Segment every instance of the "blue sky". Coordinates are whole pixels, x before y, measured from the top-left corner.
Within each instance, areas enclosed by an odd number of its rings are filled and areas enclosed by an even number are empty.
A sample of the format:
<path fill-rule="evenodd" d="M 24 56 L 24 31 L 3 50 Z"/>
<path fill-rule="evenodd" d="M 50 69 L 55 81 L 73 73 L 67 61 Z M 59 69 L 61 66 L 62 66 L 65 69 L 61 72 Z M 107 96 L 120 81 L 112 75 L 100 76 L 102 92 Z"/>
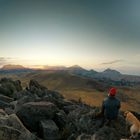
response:
<path fill-rule="evenodd" d="M 111 68 L 119 70 L 123 73 L 134 74 L 140 74 L 140 1 L 138 0 L 89 0 L 18 0 L 0 0 L 0 20 L 1 18 L 0 27 L 0 65 L 9 64 L 19 64 L 28 66 L 35 65 L 64 65 L 69 66 L 77 64 L 88 69 L 102 70 L 106 68 Z"/>

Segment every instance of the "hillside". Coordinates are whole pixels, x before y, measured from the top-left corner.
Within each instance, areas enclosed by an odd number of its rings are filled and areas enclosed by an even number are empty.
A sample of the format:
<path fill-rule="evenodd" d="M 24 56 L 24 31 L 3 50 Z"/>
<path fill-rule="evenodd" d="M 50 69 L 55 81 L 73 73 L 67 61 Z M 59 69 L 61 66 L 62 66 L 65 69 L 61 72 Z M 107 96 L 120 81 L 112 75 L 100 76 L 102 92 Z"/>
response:
<path fill-rule="evenodd" d="M 36 80 L 43 85 L 48 87 L 49 89 L 57 91 L 61 93 L 65 98 L 70 99 L 78 100 L 81 98 L 83 102 L 93 106 L 101 106 L 102 100 L 107 96 L 109 88 L 111 85 L 109 81 L 93 79 L 83 77 L 75 75 L 65 71 L 47 71 L 49 72 L 43 71 L 37 71 L 39 72 L 35 72 L 20 74 L 7 75 L 7 76 L 18 80 L 18 79 L 21 80 L 22 84 L 24 88 L 27 87 L 28 83 L 31 80 L 29 79 L 34 79 Z M 122 86 L 117 86 L 118 92 L 117 96 L 122 102 L 122 110 L 131 110 L 135 111 L 140 112 L 139 104 L 140 104 L 139 99 L 140 101 L 140 97 L 139 90 L 140 92 L 140 87 Z M 5 76 L 4 74 L 3 77 Z"/>
<path fill-rule="evenodd" d="M 36 80 L 43 85 L 48 87 L 49 89 L 57 91 L 61 93 L 65 98 L 70 99 L 78 100 L 81 98 L 83 102 L 84 102 L 90 105 L 97 106 L 101 106 L 101 103 L 103 99 L 107 96 L 107 93 L 110 87 L 114 86 L 118 88 L 118 96 L 122 102 L 122 110 L 127 110 L 140 111 L 139 107 L 140 93 L 139 95 L 140 87 L 140 81 L 139 83 L 140 78 L 139 76 L 125 75 L 124 75 L 119 72 L 115 70 L 108 69 L 103 72 L 100 73 L 93 70 L 86 70 L 76 65 L 77 66 L 73 66 L 66 69 L 66 68 L 60 70 L 60 66 L 58 71 L 58 67 L 52 67 L 50 68 L 55 68 L 54 70 L 48 69 L 50 70 L 40 70 L 24 69 L 20 70 L 16 69 L 12 70 L 6 70 L 0 71 L 1 74 L 0 77 L 10 77 L 21 81 L 24 88 L 27 87 L 28 83 L 30 79 L 34 79 Z"/>
<path fill-rule="evenodd" d="M 6 75 L 7 74 L 8 75 L 19 74 L 23 73 L 21 74 L 26 73 L 37 71 L 37 70 L 32 69 L 25 67 L 21 65 L 14 65 L 8 64 L 10 65 L 4 65 L 0 70 L 0 74 L 2 74 Z"/>
<path fill-rule="evenodd" d="M 104 81 L 99 82 L 99 81 L 95 79 L 91 80 L 90 78 L 87 78 L 70 74 L 66 72 L 62 71 L 52 71 L 48 72 L 32 73 L 26 75 L 22 77 L 23 80 L 21 81 L 24 81 L 25 77 L 29 77 L 26 80 L 26 85 L 30 79 L 35 79 L 41 83 L 42 85 L 46 86 L 50 89 L 58 91 L 63 94 L 63 96 L 69 99 L 74 99 L 78 100 L 81 96 L 81 99 L 86 103 L 92 105 L 100 106 L 102 101 L 104 97 L 106 97 L 110 86 L 109 84 L 104 82 Z M 140 88 L 138 87 L 130 87 L 118 86 L 118 96 L 122 102 L 122 110 L 124 110 L 128 109 L 136 111 L 140 111 L 139 107 L 140 101 L 139 103 L 140 97 L 140 93 L 139 95 Z"/>

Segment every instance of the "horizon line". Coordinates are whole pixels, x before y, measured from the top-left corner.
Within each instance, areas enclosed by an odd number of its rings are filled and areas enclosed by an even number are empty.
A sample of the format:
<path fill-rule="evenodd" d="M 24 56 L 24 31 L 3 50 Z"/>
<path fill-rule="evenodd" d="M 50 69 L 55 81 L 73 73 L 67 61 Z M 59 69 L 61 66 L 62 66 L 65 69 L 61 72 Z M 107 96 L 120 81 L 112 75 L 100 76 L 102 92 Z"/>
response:
<path fill-rule="evenodd" d="M 103 67 L 100 71 L 98 68 L 98 70 L 95 68 L 86 68 L 83 66 L 77 65 L 77 64 L 69 66 L 63 65 L 28 65 L 14 64 L 4 64 L 6 65 L 1 65 L 0 68 L 1 69 L 5 66 L 20 66 L 26 69 L 30 69 L 41 70 L 47 70 L 47 68 L 48 66 L 48 70 L 56 70 L 57 71 L 62 70 L 66 70 L 63 68 L 66 68 L 66 69 L 72 67 L 79 67 L 83 69 L 88 70 L 88 71 L 93 70 L 100 73 L 101 72 L 103 72 L 108 69 L 117 71 L 118 72 L 123 75 L 127 75 L 140 76 L 140 74 L 134 74 L 121 72 L 122 71 L 113 68 L 109 68 L 109 67 L 103 69 Z M 62 68 L 63 69 L 54 69 L 58 67 L 58 68 Z M 16 68 L 19 69 L 21 68 Z M 10 71 L 10 68 L 9 69 Z"/>

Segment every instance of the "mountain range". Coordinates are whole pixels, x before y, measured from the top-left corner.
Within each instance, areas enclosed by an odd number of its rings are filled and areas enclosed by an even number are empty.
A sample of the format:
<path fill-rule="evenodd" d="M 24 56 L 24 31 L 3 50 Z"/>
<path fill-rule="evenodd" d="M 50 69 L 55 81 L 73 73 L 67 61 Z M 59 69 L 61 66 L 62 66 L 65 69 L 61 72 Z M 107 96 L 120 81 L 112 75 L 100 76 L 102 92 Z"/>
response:
<path fill-rule="evenodd" d="M 115 70 L 110 69 L 106 69 L 106 70 L 102 72 L 98 72 L 93 70 L 87 70 L 79 66 L 75 65 L 76 66 L 61 68 L 57 69 L 57 66 L 53 67 L 49 67 L 48 65 L 46 69 L 32 69 L 21 66 L 18 65 L 18 68 L 13 66 L 7 67 L 9 66 L 6 66 L 0 70 L 0 78 L 8 77 L 16 80 L 20 80 L 24 89 L 32 78 L 36 80 L 43 85 L 48 87 L 49 89 L 54 90 L 60 92 L 65 98 L 70 99 L 78 100 L 80 98 L 86 103 L 91 105 L 100 106 L 101 103 L 103 99 L 107 94 L 106 94 L 108 91 L 110 87 L 114 87 L 114 86 L 118 89 L 118 93 L 117 96 L 121 99 L 122 103 L 122 109 L 124 110 L 129 109 L 137 111 L 139 111 L 139 101 L 140 97 L 139 93 L 140 85 L 140 77 L 138 76 L 129 75 L 125 75 Z"/>
<path fill-rule="evenodd" d="M 123 81 L 121 82 L 125 81 L 126 83 L 126 81 L 135 82 L 140 82 L 140 76 L 130 75 L 123 74 L 116 70 L 110 69 L 109 68 L 105 70 L 102 72 L 98 72 L 94 70 L 87 70 L 77 65 L 71 66 L 72 67 L 58 66 L 45 66 L 41 69 L 40 67 L 40 69 L 32 68 L 25 67 L 21 65 L 14 65 L 8 64 L 10 65 L 5 65 L 0 69 L 0 73 L 5 73 L 3 74 L 8 73 L 9 74 L 20 73 L 27 73 L 31 72 L 46 71 L 46 72 L 49 71 L 55 71 L 68 72 L 68 73 L 84 77 L 94 79 L 106 80 L 107 79 L 115 81 Z"/>

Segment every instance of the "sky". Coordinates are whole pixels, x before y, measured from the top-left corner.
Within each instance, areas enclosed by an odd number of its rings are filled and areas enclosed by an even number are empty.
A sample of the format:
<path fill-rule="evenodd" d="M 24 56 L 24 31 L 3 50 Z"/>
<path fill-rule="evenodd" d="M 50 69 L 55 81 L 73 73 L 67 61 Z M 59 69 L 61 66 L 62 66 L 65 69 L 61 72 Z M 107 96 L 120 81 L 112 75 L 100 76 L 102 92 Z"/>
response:
<path fill-rule="evenodd" d="M 0 0 L 0 66 L 7 64 L 18 64 L 27 66 L 54 65 L 61 65 L 70 66 L 76 64 L 88 69 L 93 69 L 99 71 L 109 68 L 116 69 L 123 73 L 138 75 L 140 75 L 140 0 L 67 0 Z"/>

